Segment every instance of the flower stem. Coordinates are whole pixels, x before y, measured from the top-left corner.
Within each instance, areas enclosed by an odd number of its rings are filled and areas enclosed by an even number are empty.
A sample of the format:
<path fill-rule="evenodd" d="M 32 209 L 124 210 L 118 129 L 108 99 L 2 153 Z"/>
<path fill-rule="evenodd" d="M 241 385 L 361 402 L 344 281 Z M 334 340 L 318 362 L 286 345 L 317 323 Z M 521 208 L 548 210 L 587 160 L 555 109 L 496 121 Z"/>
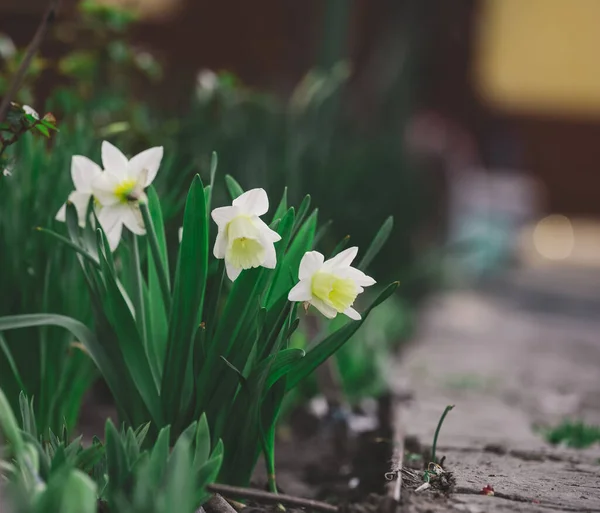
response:
<path fill-rule="evenodd" d="M 454 408 L 454 405 L 447 405 L 438 423 L 434 436 L 432 448 L 432 462 L 437 464 L 436 455 L 437 442 L 440 430 L 443 423 L 447 414 Z"/>

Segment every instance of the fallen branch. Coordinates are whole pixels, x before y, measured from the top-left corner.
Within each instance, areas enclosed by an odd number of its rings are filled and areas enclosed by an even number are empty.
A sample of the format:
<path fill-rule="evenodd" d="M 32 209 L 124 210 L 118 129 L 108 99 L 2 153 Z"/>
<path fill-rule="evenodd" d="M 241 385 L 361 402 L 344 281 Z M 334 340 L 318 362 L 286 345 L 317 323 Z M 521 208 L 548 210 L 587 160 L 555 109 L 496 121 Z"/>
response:
<path fill-rule="evenodd" d="M 252 499 L 258 502 L 281 504 L 310 508 L 314 510 L 330 513 L 338 513 L 338 507 L 324 502 L 281 494 L 276 494 L 255 489 L 245 488 L 219 484 L 212 484 L 207 487 L 209 491 L 220 494 L 224 496 Z"/>
<path fill-rule="evenodd" d="M 4 121 L 8 111 L 10 103 L 17 93 L 33 57 L 38 50 L 42 42 L 49 27 L 54 20 L 61 0 L 51 0 L 37 30 L 26 51 L 25 56 L 13 78 L 0 104 L 0 122 Z"/>

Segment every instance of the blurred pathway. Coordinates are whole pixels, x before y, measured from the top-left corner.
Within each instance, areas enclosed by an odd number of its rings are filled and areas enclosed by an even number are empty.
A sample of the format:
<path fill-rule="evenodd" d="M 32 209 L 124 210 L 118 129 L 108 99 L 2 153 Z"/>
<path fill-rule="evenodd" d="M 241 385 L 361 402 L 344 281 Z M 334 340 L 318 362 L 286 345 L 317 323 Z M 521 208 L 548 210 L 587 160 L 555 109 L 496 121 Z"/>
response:
<path fill-rule="evenodd" d="M 510 273 L 476 291 L 460 291 L 442 294 L 431 300 L 423 312 L 419 330 L 413 343 L 406 348 L 395 371 L 394 379 L 396 390 L 402 394 L 411 393 L 414 398 L 400 409 L 400 424 L 405 434 L 418 436 L 422 443 L 430 444 L 440 415 L 448 403 L 457 405 L 448 415 L 440 436 L 438 454 L 447 456 L 446 465 L 455 472 L 459 492 L 451 500 L 452 511 L 489 512 L 520 511 L 600 511 L 600 446 L 582 451 L 550 447 L 534 429 L 534 425 L 555 425 L 568 416 L 600 425 L 600 273 L 594 271 L 564 270 L 525 270 Z M 509 499 L 476 495 L 487 483 Z"/>

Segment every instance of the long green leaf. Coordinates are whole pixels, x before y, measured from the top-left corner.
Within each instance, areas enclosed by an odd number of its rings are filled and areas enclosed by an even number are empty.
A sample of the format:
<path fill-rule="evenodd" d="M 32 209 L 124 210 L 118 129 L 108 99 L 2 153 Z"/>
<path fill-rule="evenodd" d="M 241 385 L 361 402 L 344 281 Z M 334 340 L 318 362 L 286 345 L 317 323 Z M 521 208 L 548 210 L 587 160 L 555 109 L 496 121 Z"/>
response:
<path fill-rule="evenodd" d="M 184 380 L 192 380 L 190 358 L 194 337 L 203 308 L 208 268 L 208 220 L 205 202 L 204 188 L 200 177 L 196 175 L 189 191 L 184 214 L 183 236 L 179 251 L 179 256 L 175 280 L 173 306 L 169 320 L 169 336 L 161 389 L 162 405 L 168 419 L 172 421 L 177 418 L 182 408 L 182 393 L 184 389 Z"/>
<path fill-rule="evenodd" d="M 85 325 L 78 321 L 69 317 L 53 314 L 28 314 L 22 315 L 0 317 L 0 332 L 14 329 L 27 328 L 42 326 L 56 326 L 61 327 L 71 332 L 80 343 L 83 344 L 86 350 L 101 372 L 111 390 L 116 395 L 119 391 L 121 386 L 121 382 L 112 363 L 108 358 L 104 349 L 97 339 L 93 332 L 88 329 Z"/>
<path fill-rule="evenodd" d="M 164 230 L 163 228 L 162 243 L 157 232 L 148 204 L 141 204 L 140 209 L 147 233 L 147 238 L 153 265 L 153 268 L 156 273 L 161 292 L 165 311 L 169 311 L 171 306 L 171 298 L 168 265 L 166 253 L 166 248 L 164 238 Z M 158 223 L 159 214 L 154 212 Z"/>
<path fill-rule="evenodd" d="M 316 208 L 308 218 L 305 223 L 301 225 L 289 246 L 285 255 L 283 256 L 267 298 L 267 308 L 271 307 L 276 300 L 291 289 L 298 274 L 300 263 L 305 253 L 313 248 L 318 216 L 318 211 Z"/>
<path fill-rule="evenodd" d="M 27 391 L 25 386 L 23 382 L 16 364 L 12 355 L 7 345 L 5 338 L 0 334 L 0 350 L 3 352 L 15 380 L 19 387 L 20 391 Z"/>
<path fill-rule="evenodd" d="M 120 350 L 130 375 L 152 418 L 137 419 L 138 423 L 144 423 L 150 420 L 154 420 L 160 426 L 162 419 L 158 397 L 158 391 L 156 387 L 144 345 L 134 319 L 127 304 L 125 297 L 119 288 L 115 279 L 112 275 L 104 254 L 100 254 L 100 261 L 106 289 L 106 294 L 104 298 L 104 308 L 111 325 L 118 337 Z"/>
<path fill-rule="evenodd" d="M 245 192 L 237 181 L 230 175 L 225 175 L 225 180 L 228 191 L 232 200 L 234 200 Z"/>
<path fill-rule="evenodd" d="M 389 216 L 384 222 L 378 231 L 366 252 L 357 267 L 364 272 L 380 251 L 390 236 L 393 229 L 393 216 Z"/>
<path fill-rule="evenodd" d="M 285 187 L 284 190 L 282 197 L 278 206 L 272 218 L 273 222 L 274 221 L 283 217 L 287 211 L 288 210 L 287 203 L 287 187 Z"/>

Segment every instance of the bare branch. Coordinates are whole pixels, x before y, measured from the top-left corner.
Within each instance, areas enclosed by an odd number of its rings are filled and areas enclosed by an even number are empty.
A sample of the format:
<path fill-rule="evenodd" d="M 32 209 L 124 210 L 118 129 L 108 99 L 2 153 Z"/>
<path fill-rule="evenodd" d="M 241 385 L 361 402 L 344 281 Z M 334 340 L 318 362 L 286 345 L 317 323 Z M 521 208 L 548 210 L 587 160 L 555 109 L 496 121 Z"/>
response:
<path fill-rule="evenodd" d="M 5 95 L 4 96 L 0 105 L 0 122 L 4 121 L 8 111 L 10 103 L 17 93 L 23 81 L 32 59 L 39 49 L 49 27 L 53 22 L 58 11 L 61 0 L 51 0 L 37 30 L 27 49 L 25 56 L 13 78 Z"/>

